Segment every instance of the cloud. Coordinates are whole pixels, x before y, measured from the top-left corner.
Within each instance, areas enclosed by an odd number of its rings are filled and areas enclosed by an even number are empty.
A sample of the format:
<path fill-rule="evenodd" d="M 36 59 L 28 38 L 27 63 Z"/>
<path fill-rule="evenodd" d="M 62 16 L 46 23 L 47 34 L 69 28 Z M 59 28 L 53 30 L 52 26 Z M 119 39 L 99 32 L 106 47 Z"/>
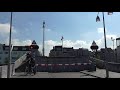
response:
<path fill-rule="evenodd" d="M 70 40 L 65 40 L 63 43 L 64 47 L 74 47 L 74 49 L 82 48 L 86 48 L 90 50 L 91 50 L 90 47 L 92 43 L 92 41 L 88 42 L 81 40 L 72 41 Z M 49 56 L 50 50 L 53 49 L 53 46 L 60 45 L 61 45 L 61 42 L 51 40 L 47 40 L 46 42 L 45 40 L 45 55 L 48 56 Z M 18 39 L 12 39 L 12 45 L 20 46 L 18 45 L 22 46 L 27 45 L 31 45 L 32 41 L 33 40 L 26 40 L 22 41 Z M 99 50 L 101 48 L 104 48 L 104 38 L 103 37 L 97 40 L 95 40 L 96 44 L 99 46 Z M 112 42 L 109 37 L 112 35 L 106 35 L 108 36 L 107 39 L 108 39 L 107 43 L 107 47 L 113 48 L 111 47 L 113 46 Z M 37 45 L 39 45 L 39 51 L 42 52 L 42 43 Z M 6 44 L 8 45 L 9 43 L 8 44 L 9 39 L 7 39 L 5 43 Z M 114 36 L 113 34 L 112 36 Z"/>
<path fill-rule="evenodd" d="M 110 40 L 111 40 L 111 38 L 112 36 L 114 40 L 115 39 L 117 38 L 117 35 L 106 35 L 106 38 Z"/>
<path fill-rule="evenodd" d="M 102 28 L 98 28 L 97 31 L 99 33 L 104 33 L 104 29 Z M 107 33 L 107 29 L 105 29 L 106 31 Z"/>
<path fill-rule="evenodd" d="M 113 43 L 111 39 L 112 36 L 114 40 L 115 39 L 119 36 L 112 34 L 108 34 L 111 32 L 107 32 L 107 28 L 106 30 L 107 34 L 106 35 L 106 39 L 107 47 L 109 48 L 113 48 Z M 104 37 L 103 32 L 104 34 L 104 29 L 103 28 L 99 28 L 97 29 L 98 33 L 102 33 L 102 37 L 100 39 L 96 40 L 97 45 L 98 43 L 99 48 L 104 48 L 105 46 Z M 114 45 L 116 42 L 115 40 Z M 116 49 L 116 46 L 115 47 Z"/>
<path fill-rule="evenodd" d="M 12 39 L 11 44 L 14 46 L 18 46 L 31 45 L 32 41 L 33 40 L 26 40 L 22 41 L 18 39 Z M 8 45 L 9 45 L 9 38 L 7 38 L 4 43 Z"/>
<path fill-rule="evenodd" d="M 88 41 L 78 40 L 74 41 L 70 40 L 64 40 L 63 42 L 63 46 L 66 47 L 74 47 L 74 49 L 82 48 L 86 48 L 90 50 L 90 47 L 92 43 L 92 41 L 86 42 Z M 50 51 L 53 47 L 54 46 L 58 45 L 62 45 L 62 42 L 60 41 L 47 40 L 46 42 L 45 40 L 45 55 L 46 55 L 48 56 Z M 12 44 L 17 46 L 21 45 L 19 46 L 30 45 L 31 45 L 32 41 L 33 40 L 26 39 L 28 40 L 22 40 L 24 41 L 17 39 L 12 39 Z M 10 25 L 9 23 L 1 24 L 0 22 L 0 35 L 4 35 L 9 34 L 10 30 Z M 107 47 L 111 47 L 112 49 L 112 44 L 113 46 L 111 39 L 112 36 L 114 39 L 117 38 L 117 35 L 109 34 L 106 35 L 107 43 Z M 103 34 L 101 34 L 102 36 L 102 37 L 94 41 L 96 42 L 96 43 L 99 47 L 100 48 L 104 48 L 104 38 Z M 98 33 L 104 33 L 104 32 L 103 28 L 98 28 L 97 31 Z M 5 44 L 9 44 L 8 41 L 9 43 L 9 38 L 7 38 L 4 42 Z M 42 53 L 42 44 L 39 44 L 39 49 Z M 12 33 L 16 33 L 16 31 L 14 27 L 12 27 Z M 53 30 L 46 28 L 45 30 L 48 32 L 53 31 Z M 56 35 L 58 35 L 57 31 L 56 33 L 55 31 Z M 27 27 L 25 30 L 28 31 Z M 41 27 L 41 31 L 43 30 Z M 107 29 L 106 30 L 107 32 Z"/>
<path fill-rule="evenodd" d="M 93 41 L 85 42 L 87 41 L 79 40 L 73 41 L 69 40 L 65 40 L 63 43 L 64 48 L 65 47 L 74 47 L 74 49 L 82 48 L 86 48 L 91 51 L 90 46 L 91 46 Z M 51 49 L 53 49 L 53 46 L 59 45 L 63 44 L 60 42 L 51 40 L 47 40 L 49 41 L 45 41 L 45 55 L 47 55 L 48 56 Z M 103 37 L 97 40 L 95 40 L 96 43 L 99 47 L 99 49 L 104 48 L 104 38 Z M 113 44 L 110 38 L 112 36 L 116 37 L 116 35 L 107 35 L 107 47 L 109 48 L 113 48 Z M 42 44 L 40 44 L 39 47 L 41 49 L 39 49 L 42 53 Z"/>
<path fill-rule="evenodd" d="M 107 36 L 106 34 L 106 40 L 108 49 L 109 48 L 113 48 L 113 43 L 111 39 L 112 36 L 114 40 L 115 39 L 117 38 L 117 35 L 108 34 Z M 99 47 L 100 48 L 104 48 L 105 46 L 104 40 L 104 36 L 101 36 L 103 37 L 97 40 L 96 39 L 96 43 Z M 115 40 L 114 45 L 116 42 Z M 115 47 L 116 49 L 116 46 Z"/>
<path fill-rule="evenodd" d="M 19 45 L 23 46 L 26 45 L 31 45 L 32 41 L 31 40 L 27 40 L 21 41 L 18 39 L 13 39 L 12 42 L 13 45 Z"/>
<path fill-rule="evenodd" d="M 86 48 L 90 49 L 91 43 L 93 42 L 88 42 L 80 40 L 73 41 L 69 40 L 66 40 L 63 42 L 63 46 L 66 47 L 74 47 L 74 49 L 82 48 Z M 47 55 L 48 56 L 51 49 L 53 49 L 53 46 L 60 45 L 62 45 L 62 43 L 57 41 L 50 40 L 46 40 L 48 41 L 45 41 L 45 55 Z M 39 49 L 42 53 L 42 44 L 39 45 Z"/>
<path fill-rule="evenodd" d="M 86 48 L 90 50 L 91 50 L 90 47 L 92 43 L 92 41 L 88 42 L 81 40 L 71 41 L 73 40 L 65 40 L 63 43 L 63 46 L 66 47 L 74 47 L 74 49 L 82 48 Z M 48 56 L 49 56 L 50 50 L 54 48 L 52 47 L 58 45 L 62 45 L 62 43 L 60 41 L 47 40 L 46 42 L 45 40 L 45 55 Z M 12 45 L 16 45 L 17 46 L 21 45 L 22 46 L 27 45 L 31 45 L 32 41 L 33 40 L 28 40 L 30 39 L 22 41 L 18 39 L 12 39 Z M 96 44 L 99 46 L 99 50 L 101 48 L 104 48 L 104 37 L 101 38 L 97 40 L 95 40 Z M 107 35 L 107 47 L 108 47 L 112 48 L 113 45 L 110 37 L 112 37 L 110 36 L 116 37 L 116 35 Z M 39 51 L 42 52 L 42 43 L 37 45 L 39 45 Z M 9 44 L 8 41 L 9 43 L 9 39 L 7 39 L 5 43 L 5 44 Z"/>
<path fill-rule="evenodd" d="M 9 23 L 1 24 L 0 22 L 0 34 L 4 35 L 2 34 L 8 34 L 10 31 L 10 24 Z M 12 25 L 12 33 L 16 33 L 16 31 Z"/>

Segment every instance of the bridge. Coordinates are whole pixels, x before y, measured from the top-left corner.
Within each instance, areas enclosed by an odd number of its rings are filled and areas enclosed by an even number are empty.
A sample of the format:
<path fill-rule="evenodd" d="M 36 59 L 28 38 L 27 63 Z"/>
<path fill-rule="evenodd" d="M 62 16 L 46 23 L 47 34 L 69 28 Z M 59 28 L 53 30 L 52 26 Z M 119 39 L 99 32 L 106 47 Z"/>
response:
<path fill-rule="evenodd" d="M 77 59 L 73 58 L 75 59 L 75 63 L 71 62 L 70 63 L 71 59 L 67 60 L 68 63 L 65 62 L 59 63 L 56 62 L 54 63 L 50 61 L 54 59 L 53 58 L 43 57 L 42 58 L 38 57 L 41 59 L 41 62 L 38 58 L 36 59 L 40 61 L 38 61 L 37 62 L 38 65 L 37 70 L 37 74 L 32 76 L 31 75 L 25 76 L 24 71 L 25 64 L 24 62 L 26 59 L 26 54 L 24 54 L 24 55 L 17 60 L 16 60 L 14 64 L 11 64 L 11 78 L 105 78 L 106 74 L 104 62 L 105 61 L 101 60 L 91 57 L 88 59 L 91 61 L 87 62 L 84 62 L 78 58 Z M 118 63 L 108 62 L 108 68 L 110 72 L 110 78 L 119 78 L 120 76 L 119 71 L 120 73 L 120 63 Z M 6 78 L 7 76 L 7 65 L 3 66 L 0 66 L 0 78 Z M 97 68 L 93 65 L 95 65 L 99 68 L 95 69 Z M 84 60 L 85 61 L 86 61 L 85 57 Z M 57 59 L 56 59 L 56 60 L 60 61 Z M 63 61 L 62 58 L 61 60 Z"/>
<path fill-rule="evenodd" d="M 36 75 L 27 75 L 27 76 L 23 73 L 25 72 L 21 72 L 17 73 L 10 78 L 105 78 L 106 77 L 106 73 L 105 69 L 96 69 L 96 71 L 92 72 L 85 71 L 75 72 L 61 72 L 57 73 L 43 72 L 37 72 Z M 120 78 L 120 74 L 115 72 L 111 72 L 110 70 L 109 74 L 109 78 Z"/>

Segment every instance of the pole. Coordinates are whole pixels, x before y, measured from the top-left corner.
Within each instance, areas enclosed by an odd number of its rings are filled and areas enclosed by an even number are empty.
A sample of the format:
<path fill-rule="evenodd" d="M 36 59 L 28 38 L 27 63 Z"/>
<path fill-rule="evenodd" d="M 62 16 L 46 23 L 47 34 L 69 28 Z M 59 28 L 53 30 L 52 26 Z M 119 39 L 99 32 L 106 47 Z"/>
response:
<path fill-rule="evenodd" d="M 9 42 L 9 59 L 7 72 L 7 78 L 10 78 L 10 71 L 11 59 L 11 37 L 12 25 L 12 12 L 11 12 L 10 25 L 10 29 Z"/>
<path fill-rule="evenodd" d="M 45 30 L 45 21 L 43 21 L 43 57 L 44 55 L 44 36 L 45 32 L 44 34 Z"/>
<path fill-rule="evenodd" d="M 114 49 L 114 40 L 116 39 L 112 39 L 113 43 L 113 51 Z"/>
<path fill-rule="evenodd" d="M 106 37 L 105 25 L 104 12 L 102 12 L 103 18 L 103 23 L 104 31 L 104 35 L 105 47 L 105 62 L 106 74 L 106 78 L 109 78 L 109 72 L 107 66 L 108 64 L 106 56 L 107 56 L 107 50 Z"/>
<path fill-rule="evenodd" d="M 63 47 L 63 38 L 62 40 L 62 49 Z"/>
<path fill-rule="evenodd" d="M 114 49 L 114 38 L 113 40 L 113 51 Z"/>
<path fill-rule="evenodd" d="M 117 39 L 116 41 L 116 63 L 117 61 Z"/>
<path fill-rule="evenodd" d="M 62 43 L 62 53 L 63 51 L 63 35 L 61 39 Z"/>

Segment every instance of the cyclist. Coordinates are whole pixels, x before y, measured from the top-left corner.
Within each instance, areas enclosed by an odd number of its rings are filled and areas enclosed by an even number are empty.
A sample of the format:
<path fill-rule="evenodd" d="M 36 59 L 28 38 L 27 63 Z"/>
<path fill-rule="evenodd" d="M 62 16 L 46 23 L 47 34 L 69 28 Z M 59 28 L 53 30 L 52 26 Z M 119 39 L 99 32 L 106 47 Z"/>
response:
<path fill-rule="evenodd" d="M 35 76 L 36 73 L 35 66 L 35 61 L 32 57 L 30 53 L 27 53 L 26 59 L 27 61 L 26 60 L 28 71 L 29 73 L 33 72 Z"/>
<path fill-rule="evenodd" d="M 31 56 L 31 59 L 29 63 L 30 67 L 30 70 L 33 70 L 34 76 L 36 74 L 35 65 L 35 61 Z"/>

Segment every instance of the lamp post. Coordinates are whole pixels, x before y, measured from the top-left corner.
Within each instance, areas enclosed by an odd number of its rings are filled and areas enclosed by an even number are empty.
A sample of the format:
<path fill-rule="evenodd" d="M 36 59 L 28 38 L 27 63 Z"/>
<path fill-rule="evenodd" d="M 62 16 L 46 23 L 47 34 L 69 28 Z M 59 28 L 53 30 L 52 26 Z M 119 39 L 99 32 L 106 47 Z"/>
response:
<path fill-rule="evenodd" d="M 108 63 L 106 58 L 107 54 L 107 49 L 106 36 L 105 24 L 104 13 L 105 12 L 102 12 L 103 20 L 103 24 L 104 32 L 104 36 L 105 48 L 105 62 L 106 74 L 106 78 L 109 78 L 109 72 L 107 66 Z M 101 21 L 100 20 L 100 18 L 97 14 L 96 21 L 97 22 Z M 112 12 L 108 12 L 108 15 L 112 15 L 114 13 Z M 99 12 L 98 13 L 99 15 Z"/>
<path fill-rule="evenodd" d="M 115 38 L 114 40 L 112 36 L 111 39 L 113 42 L 113 51 L 114 49 L 114 42 Z"/>
<path fill-rule="evenodd" d="M 44 48 L 44 44 L 45 32 L 45 21 L 43 21 L 43 57 L 44 55 L 44 51 L 45 53 Z"/>
<path fill-rule="evenodd" d="M 117 54 L 117 50 L 116 52 L 114 48 L 114 44 L 115 38 L 114 40 L 112 36 L 111 39 L 113 42 L 113 48 L 114 58 L 116 61 L 117 63 L 117 55 L 116 57 Z"/>
<path fill-rule="evenodd" d="M 7 71 L 7 78 L 10 78 L 10 72 L 11 60 L 11 38 L 12 26 L 12 11 L 11 13 L 10 24 L 10 28 L 9 41 L 9 59 Z"/>

